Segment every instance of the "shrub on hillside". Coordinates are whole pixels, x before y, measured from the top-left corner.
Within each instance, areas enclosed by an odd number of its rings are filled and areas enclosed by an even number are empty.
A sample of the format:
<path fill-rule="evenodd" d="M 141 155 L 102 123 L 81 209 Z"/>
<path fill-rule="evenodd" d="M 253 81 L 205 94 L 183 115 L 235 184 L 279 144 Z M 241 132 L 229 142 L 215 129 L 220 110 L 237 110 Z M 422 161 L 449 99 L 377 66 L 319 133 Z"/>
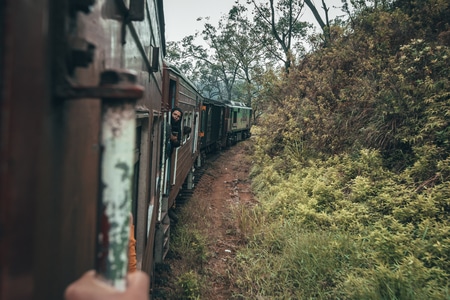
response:
<path fill-rule="evenodd" d="M 255 235 L 255 242 L 250 244 L 249 251 L 242 254 L 241 267 L 246 272 L 245 276 L 252 280 L 253 288 L 263 295 L 284 298 L 274 291 L 282 292 L 281 286 L 289 287 L 284 297 L 296 295 L 307 298 L 319 296 L 324 299 L 338 297 L 348 299 L 390 299 L 395 296 L 399 299 L 420 299 L 425 296 L 430 299 L 442 299 L 448 296 L 448 281 L 450 274 L 450 228 L 448 213 L 448 201 L 450 194 L 449 182 L 418 191 L 408 173 L 395 174 L 383 167 L 383 161 L 378 151 L 363 150 L 357 155 L 337 155 L 327 160 L 317 160 L 309 165 L 293 170 L 284 180 L 272 181 L 265 171 L 254 176 L 254 185 L 270 187 L 265 191 L 260 188 L 258 195 L 266 220 Z M 270 276 L 280 287 L 273 286 L 274 294 L 269 294 L 267 278 L 263 281 L 253 280 L 265 269 L 274 271 Z M 297 265 L 290 260 L 292 256 L 306 264 L 311 255 L 318 258 L 315 266 Z M 307 250 L 311 245 L 305 240 L 314 235 L 321 236 L 320 246 L 317 239 L 314 250 Z M 258 257 L 264 257 L 271 265 L 252 267 Z M 312 277 L 317 284 L 299 292 L 295 287 L 309 285 Z M 342 245 L 331 255 L 329 250 L 337 245 Z M 245 286 L 245 279 L 239 278 L 240 282 Z M 288 266 L 294 269 L 288 271 L 284 269 Z M 350 245 L 344 240 L 352 240 Z M 344 256 L 346 263 L 341 264 Z"/>

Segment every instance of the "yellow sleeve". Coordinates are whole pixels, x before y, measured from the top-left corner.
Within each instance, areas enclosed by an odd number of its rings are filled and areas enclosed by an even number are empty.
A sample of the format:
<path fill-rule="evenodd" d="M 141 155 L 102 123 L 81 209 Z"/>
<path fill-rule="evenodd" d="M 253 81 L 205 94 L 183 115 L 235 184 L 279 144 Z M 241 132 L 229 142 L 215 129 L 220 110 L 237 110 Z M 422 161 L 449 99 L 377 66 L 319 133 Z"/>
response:
<path fill-rule="evenodd" d="M 134 236 L 134 225 L 131 223 L 129 242 L 128 261 L 128 272 L 132 272 L 136 271 L 137 262 L 136 253 L 136 240 Z"/>

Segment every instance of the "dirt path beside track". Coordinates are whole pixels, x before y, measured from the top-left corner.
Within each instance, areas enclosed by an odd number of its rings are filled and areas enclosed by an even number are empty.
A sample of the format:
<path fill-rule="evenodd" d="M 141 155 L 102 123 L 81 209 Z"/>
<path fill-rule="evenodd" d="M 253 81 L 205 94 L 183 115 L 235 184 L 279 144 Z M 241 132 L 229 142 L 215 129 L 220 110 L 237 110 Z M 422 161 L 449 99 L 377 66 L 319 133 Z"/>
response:
<path fill-rule="evenodd" d="M 252 140 L 250 139 L 239 143 L 217 154 L 215 160 L 209 160 L 203 168 L 203 174 L 197 184 L 191 199 L 196 199 L 195 204 L 199 212 L 204 214 L 205 225 L 199 224 L 194 225 L 202 228 L 202 235 L 207 236 L 207 260 L 200 270 L 208 279 L 210 288 L 201 299 L 231 299 L 234 287 L 229 278 L 230 265 L 238 249 L 243 245 L 245 238 L 241 233 L 234 214 L 234 209 L 239 206 L 252 207 L 256 202 L 251 191 L 249 175 L 251 164 L 250 152 Z M 178 270 L 183 270 L 184 258 L 178 258 L 168 257 L 165 262 L 169 267 L 162 284 L 157 289 L 165 291 L 160 299 L 182 299 L 173 295 L 176 288 L 175 278 L 180 275 Z M 188 200 L 183 206 L 192 205 Z"/>

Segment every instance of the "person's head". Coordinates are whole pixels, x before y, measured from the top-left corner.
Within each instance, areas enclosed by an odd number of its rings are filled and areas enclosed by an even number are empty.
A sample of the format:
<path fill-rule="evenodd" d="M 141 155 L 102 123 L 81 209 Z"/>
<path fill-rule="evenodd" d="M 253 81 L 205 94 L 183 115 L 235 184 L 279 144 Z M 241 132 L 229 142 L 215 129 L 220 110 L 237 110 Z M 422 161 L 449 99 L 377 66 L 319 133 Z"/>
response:
<path fill-rule="evenodd" d="M 174 107 L 171 112 L 171 116 L 173 121 L 178 122 L 182 119 L 183 113 L 181 109 L 177 107 Z"/>

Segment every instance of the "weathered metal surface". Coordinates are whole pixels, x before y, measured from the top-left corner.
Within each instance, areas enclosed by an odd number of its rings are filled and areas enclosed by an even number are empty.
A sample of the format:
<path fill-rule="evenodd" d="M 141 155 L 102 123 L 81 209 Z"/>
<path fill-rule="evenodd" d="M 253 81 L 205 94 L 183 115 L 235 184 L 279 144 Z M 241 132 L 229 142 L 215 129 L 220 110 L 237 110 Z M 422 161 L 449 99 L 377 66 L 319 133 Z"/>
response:
<path fill-rule="evenodd" d="M 106 280 L 119 289 L 125 289 L 128 260 L 127 254 L 129 235 L 129 219 L 130 215 L 133 172 L 134 162 L 135 124 L 134 101 L 115 101 L 102 104 L 102 128 L 101 145 L 102 149 L 101 170 L 102 197 L 101 202 L 101 228 L 99 234 L 99 260 L 98 271 Z"/>
<path fill-rule="evenodd" d="M 135 105 L 137 98 L 120 99 L 116 98 L 104 98 L 102 101 L 101 134 L 100 144 L 101 150 L 100 182 L 102 187 L 100 193 L 101 197 L 99 210 L 100 214 L 100 226 L 98 236 L 98 261 L 97 270 L 107 281 L 120 290 L 124 290 L 126 286 L 126 278 L 128 263 L 128 244 L 130 233 L 130 217 L 132 198 L 132 186 L 134 170 L 134 152 L 136 133 L 136 120 Z M 112 89 L 123 90 L 143 90 L 136 84 L 136 76 L 132 72 L 108 70 L 102 73 L 100 86 Z"/>
<path fill-rule="evenodd" d="M 51 170 L 41 168 L 52 159 L 53 150 L 49 147 L 48 136 L 44 129 L 47 121 L 45 113 L 49 107 L 47 89 L 42 83 L 48 75 L 45 68 L 45 47 L 46 21 L 45 17 L 46 1 L 22 1 L 2 0 L 0 6 L 0 151 L 0 299 L 31 299 L 36 292 L 36 278 L 35 269 L 38 262 L 35 232 L 45 225 L 36 223 L 37 219 L 36 213 L 45 205 L 45 199 L 53 199 L 54 194 L 49 188 Z M 30 38 L 34 38 L 33 49 L 30 48 Z M 42 278 L 52 273 L 43 273 Z M 49 240 L 42 237 L 43 243 Z"/>
<path fill-rule="evenodd" d="M 120 99 L 134 99 L 142 96 L 137 105 L 151 112 L 161 112 L 162 69 L 150 72 L 144 61 L 151 57 L 155 47 L 161 49 L 158 59 L 161 66 L 164 53 L 164 22 L 161 0 L 144 0 L 145 20 L 131 24 L 125 13 L 116 7 L 119 1 L 131 8 L 132 1 L 91 0 L 4 0 L 0 12 L 0 81 L 1 96 L 0 108 L 0 255 L 2 270 L 0 277 L 0 299 L 62 299 L 65 288 L 88 270 L 95 267 L 96 251 L 97 198 L 99 194 L 100 136 L 101 99 L 110 99 L 121 110 L 130 110 L 128 125 L 118 124 L 122 131 L 131 132 L 133 108 Z M 143 181 L 149 185 L 139 193 L 138 231 L 144 232 L 136 240 L 145 250 L 142 269 L 152 275 L 153 247 L 158 201 L 156 175 L 159 168 L 160 147 L 158 131 L 146 130 L 146 141 L 141 150 L 148 158 L 142 162 L 140 185 Z M 132 69 L 137 71 L 137 82 L 144 90 L 135 86 L 119 87 L 98 86 L 100 72 L 109 68 Z M 124 187 L 115 192 L 119 185 L 115 183 L 113 194 L 123 201 L 127 197 L 125 178 L 121 183 Z M 120 214 L 113 217 L 106 223 L 128 225 L 128 215 Z M 123 241 L 126 234 L 121 231 L 108 237 L 109 241 Z M 110 107 L 104 117 L 113 124 L 115 109 Z M 115 172 L 125 174 L 126 169 L 116 162 Z M 105 131 L 118 135 L 115 125 Z M 61 78 L 71 83 L 61 88 Z M 149 128 L 155 125 L 149 116 Z M 114 161 L 115 156 L 108 153 L 109 160 Z M 109 173 L 108 169 L 101 169 L 102 174 Z M 122 260 L 127 251 L 117 257 Z M 114 146 L 109 139 L 108 149 Z M 134 132 L 125 134 L 134 138 Z"/>

